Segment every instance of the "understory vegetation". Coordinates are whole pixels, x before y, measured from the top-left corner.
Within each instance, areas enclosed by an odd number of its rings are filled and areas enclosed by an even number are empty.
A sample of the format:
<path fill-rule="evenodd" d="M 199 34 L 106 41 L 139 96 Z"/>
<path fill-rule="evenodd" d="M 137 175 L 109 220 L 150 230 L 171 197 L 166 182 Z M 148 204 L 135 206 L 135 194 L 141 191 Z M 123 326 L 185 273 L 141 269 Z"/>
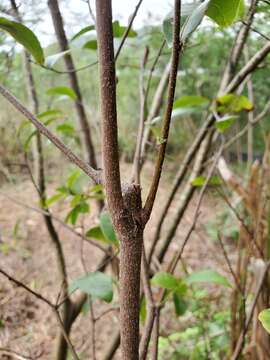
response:
<path fill-rule="evenodd" d="M 270 248 L 270 30 L 270 2 L 266 0 L 242 0 L 168 1 L 170 11 L 157 18 L 154 10 L 140 26 L 136 22 L 146 11 L 144 6 L 149 0 L 130 1 L 130 13 L 123 18 L 114 15 L 121 10 L 116 0 L 76 1 L 44 0 L 3 0 L 0 5 L 0 352 L 0 359 L 107 360 L 112 359 L 135 360 L 200 360 L 239 359 L 266 360 L 270 358 L 270 292 L 269 288 Z"/>

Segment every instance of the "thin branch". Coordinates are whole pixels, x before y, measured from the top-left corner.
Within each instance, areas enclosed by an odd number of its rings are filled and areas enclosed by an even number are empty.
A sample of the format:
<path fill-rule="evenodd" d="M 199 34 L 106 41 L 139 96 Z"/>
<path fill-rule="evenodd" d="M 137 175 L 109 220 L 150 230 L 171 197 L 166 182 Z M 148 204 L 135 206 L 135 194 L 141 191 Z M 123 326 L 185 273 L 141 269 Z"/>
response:
<path fill-rule="evenodd" d="M 115 62 L 116 62 L 120 54 L 122 48 L 127 38 L 132 27 L 134 21 L 136 17 L 140 7 L 143 1 L 144 0 L 139 0 L 138 4 L 137 4 L 133 13 L 130 19 L 128 26 L 125 31 L 121 40 L 121 42 L 116 52 L 115 57 Z"/>
<path fill-rule="evenodd" d="M 149 47 L 146 47 L 145 50 L 141 65 L 140 78 L 140 115 L 139 122 L 137 139 L 136 146 L 133 163 L 133 169 L 132 180 L 136 182 L 134 183 L 140 184 L 140 180 L 141 158 L 141 151 L 143 136 L 145 122 L 146 108 L 146 91 L 144 85 L 144 80 L 145 68 L 147 63 L 149 52 Z"/>
<path fill-rule="evenodd" d="M 8 356 L 8 357 L 10 356 L 19 360 L 34 360 L 38 358 L 36 358 L 30 357 L 26 355 L 21 354 L 18 352 L 11 350 L 7 348 L 4 348 L 0 347 L 0 353 L 4 353 L 3 354 Z"/>
<path fill-rule="evenodd" d="M 225 259 L 231 274 L 234 279 L 235 283 L 236 286 L 240 294 L 244 295 L 244 293 L 242 289 L 238 279 L 234 270 L 233 269 L 232 265 L 222 240 L 220 233 L 218 233 L 218 238 L 220 245 L 221 248 Z"/>
<path fill-rule="evenodd" d="M 152 360 L 158 360 L 158 349 L 159 337 L 160 319 L 160 313 L 161 309 L 157 307 L 155 317 L 155 322 L 153 332 L 153 347 L 152 356 Z"/>
<path fill-rule="evenodd" d="M 194 212 L 193 221 L 187 233 L 180 249 L 176 254 L 169 267 L 171 272 L 173 273 L 175 269 L 177 264 L 180 260 L 184 251 L 186 245 L 190 237 L 196 226 L 199 217 L 201 205 L 210 180 L 216 168 L 218 161 L 222 154 L 224 147 L 224 139 L 222 136 L 221 144 L 220 148 L 208 173 L 205 181 L 203 186 L 202 187 L 200 192 L 198 201 Z"/>
<path fill-rule="evenodd" d="M 27 119 L 36 127 L 38 131 L 50 140 L 70 161 L 76 165 L 87 175 L 96 183 L 101 183 L 100 171 L 93 169 L 92 167 L 82 160 L 70 149 L 57 137 L 46 128 L 43 123 L 39 121 L 37 117 L 30 112 L 13 94 L 2 85 L 0 83 L 0 94 L 11 104 Z"/>
<path fill-rule="evenodd" d="M 171 69 L 169 81 L 169 87 L 168 94 L 167 105 L 163 121 L 162 134 L 161 144 L 160 145 L 153 179 L 147 199 L 144 208 L 144 223 L 146 223 L 150 217 L 156 196 L 158 189 L 165 157 L 166 149 L 168 141 L 174 98 L 177 79 L 177 75 L 180 56 L 180 53 L 182 49 L 182 45 L 180 41 L 181 12 L 181 0 L 175 0 L 174 10 L 173 31 L 173 47 L 172 54 Z"/>
<path fill-rule="evenodd" d="M 57 321 L 61 329 L 67 343 L 69 347 L 69 349 L 72 355 L 75 360 L 80 360 L 72 344 L 66 331 L 58 310 L 58 306 L 54 304 L 49 300 L 42 295 L 33 290 L 23 283 L 12 276 L 2 269 L 0 269 L 0 273 L 4 276 L 10 281 L 17 285 L 17 286 L 22 288 L 35 297 L 39 300 L 48 305 L 53 311 L 56 316 Z"/>
<path fill-rule="evenodd" d="M 75 230 L 70 226 L 60 219 L 54 215 L 52 213 L 42 209 L 27 205 L 27 204 L 20 201 L 0 191 L 0 196 L 2 196 L 16 204 L 27 209 L 35 212 L 42 215 L 49 216 L 55 221 L 59 223 L 69 231 L 83 240 L 98 248 L 105 253 L 107 253 L 107 249 L 100 244 L 84 236 Z"/>
<path fill-rule="evenodd" d="M 229 93 L 235 91 L 237 88 L 249 74 L 255 70 L 258 66 L 266 57 L 269 54 L 270 50 L 270 41 L 265 44 L 263 48 L 258 51 L 246 64 L 233 78 L 226 88 L 224 93 Z"/>

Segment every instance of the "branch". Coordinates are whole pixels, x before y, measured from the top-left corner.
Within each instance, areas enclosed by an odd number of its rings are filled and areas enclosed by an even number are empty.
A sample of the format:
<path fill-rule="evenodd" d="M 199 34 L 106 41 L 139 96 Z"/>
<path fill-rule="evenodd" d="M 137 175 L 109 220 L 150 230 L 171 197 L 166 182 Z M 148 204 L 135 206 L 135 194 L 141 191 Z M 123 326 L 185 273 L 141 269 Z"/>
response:
<path fill-rule="evenodd" d="M 175 0 L 174 10 L 173 31 L 173 47 L 172 54 L 171 69 L 169 81 L 169 85 L 167 105 L 165 113 L 163 122 L 162 135 L 162 143 L 160 146 L 153 179 L 147 199 L 145 204 L 144 211 L 143 220 L 146 224 L 150 217 L 156 196 L 158 189 L 163 167 L 170 128 L 173 105 L 177 80 L 177 76 L 180 53 L 182 48 L 182 44 L 180 42 L 181 11 L 181 0 Z"/>
<path fill-rule="evenodd" d="M 134 183 L 140 184 L 140 179 L 141 159 L 141 150 L 145 123 L 146 105 L 146 90 L 144 86 L 144 80 L 145 68 L 147 63 L 149 52 L 149 48 L 147 47 L 146 46 L 145 50 L 141 65 L 140 78 L 140 114 L 138 131 L 136 147 L 134 156 L 132 180 L 136 182 Z"/>
<path fill-rule="evenodd" d="M 108 205 L 114 221 L 118 213 L 124 208 L 121 187 L 118 147 L 118 133 L 117 120 L 116 97 L 116 87 L 115 66 L 113 40 L 112 17 L 111 0 L 106 0 L 102 1 L 96 1 L 96 26 L 98 38 L 99 65 L 100 79 L 100 97 L 102 120 L 102 149 L 104 172 L 104 182 Z"/>
<path fill-rule="evenodd" d="M 0 269 L 0 273 L 4 276 L 10 281 L 17 285 L 17 286 L 22 288 L 35 297 L 39 300 L 48 305 L 52 310 L 56 316 L 56 318 L 67 343 L 70 351 L 72 355 L 74 360 L 80 360 L 71 342 L 67 333 L 66 332 L 65 327 L 59 314 L 58 309 L 58 305 L 53 304 L 53 303 L 42 295 L 33 290 L 26 285 L 24 284 L 20 281 L 16 279 L 12 276 L 2 269 Z"/>
<path fill-rule="evenodd" d="M 138 4 L 137 4 L 133 13 L 130 19 L 128 26 L 125 31 L 121 40 L 121 42 L 119 46 L 115 55 L 115 62 L 116 62 L 120 54 L 122 48 L 125 42 L 132 27 L 134 21 L 136 17 L 140 7 L 143 1 L 144 0 L 139 0 Z"/>
<path fill-rule="evenodd" d="M 79 237 L 83 240 L 96 247 L 102 251 L 107 254 L 107 249 L 103 246 L 97 242 L 94 241 L 84 236 L 80 233 L 75 230 L 70 226 L 50 212 L 42 209 L 31 206 L 28 205 L 0 191 L 0 196 L 2 196 L 14 203 L 20 206 L 44 216 L 49 216 L 55 221 L 61 224 L 62 226 L 75 235 Z"/>
<path fill-rule="evenodd" d="M 258 66 L 266 57 L 269 54 L 270 50 L 270 42 L 267 42 L 264 47 L 255 54 L 246 64 L 234 77 L 228 85 L 225 90 L 225 93 L 229 93 L 235 91 L 237 88 L 248 75 L 255 70 Z"/>
<path fill-rule="evenodd" d="M 36 116 L 31 113 L 25 106 L 21 104 L 17 98 L 2 85 L 0 83 L 0 94 L 11 104 L 27 119 L 36 127 L 38 131 L 50 140 L 69 160 L 76 165 L 87 175 L 96 183 L 101 183 L 100 171 L 93 169 L 92 167 L 82 160 L 70 149 L 56 136 L 47 129 L 43 124 L 43 123 L 38 120 Z"/>

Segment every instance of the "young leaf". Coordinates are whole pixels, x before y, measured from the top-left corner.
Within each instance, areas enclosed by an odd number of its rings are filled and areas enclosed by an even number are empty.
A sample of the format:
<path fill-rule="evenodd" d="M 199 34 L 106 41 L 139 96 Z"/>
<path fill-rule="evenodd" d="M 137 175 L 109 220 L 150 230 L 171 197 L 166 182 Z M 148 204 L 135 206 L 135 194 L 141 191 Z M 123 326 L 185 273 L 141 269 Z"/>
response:
<path fill-rule="evenodd" d="M 209 4 L 211 0 L 205 0 L 204 2 L 196 7 L 191 14 L 187 19 L 184 24 L 181 30 L 180 37 L 181 41 L 183 42 L 188 39 L 188 38 L 197 28 L 201 23 L 208 8 Z"/>
<path fill-rule="evenodd" d="M 250 111 L 253 109 L 253 105 L 247 97 L 242 95 L 231 94 L 227 94 L 218 98 L 216 101 L 218 105 L 218 111 L 224 113 L 232 113 L 239 112 L 243 110 Z"/>
<path fill-rule="evenodd" d="M 206 181 L 206 177 L 204 176 L 200 176 L 198 177 L 197 177 L 193 180 L 192 180 L 191 184 L 195 187 L 200 187 L 204 185 Z M 208 184 L 208 185 L 213 186 L 217 186 L 221 185 L 221 181 L 219 177 L 217 176 L 213 176 L 209 179 Z"/>
<path fill-rule="evenodd" d="M 57 117 L 61 115 L 62 115 L 62 111 L 58 109 L 52 109 L 48 110 L 38 114 L 37 116 L 40 120 L 41 119 L 49 117 Z"/>
<path fill-rule="evenodd" d="M 59 132 L 60 132 L 67 136 L 73 136 L 75 133 L 75 129 L 73 125 L 73 124 L 68 123 L 64 123 L 62 124 L 57 126 L 56 130 Z"/>
<path fill-rule="evenodd" d="M 44 63 L 44 55 L 43 50 L 38 39 L 34 33 L 28 28 L 22 24 L 17 22 L 6 19 L 7 18 L 0 17 L 0 29 L 1 29 L 9 33 L 15 40 L 26 48 L 29 53 L 33 56 L 37 63 L 42 64 Z"/>
<path fill-rule="evenodd" d="M 113 283 L 111 277 L 101 272 L 94 272 L 88 274 L 73 281 L 70 286 L 70 293 L 78 289 L 87 294 L 92 296 L 93 300 L 98 299 L 104 300 L 106 302 L 111 302 L 113 298 Z"/>
<path fill-rule="evenodd" d="M 108 242 L 116 246 L 118 246 L 118 240 L 115 233 L 111 219 L 111 218 L 108 212 L 103 212 L 100 216 L 100 226 L 103 233 Z"/>
<path fill-rule="evenodd" d="M 238 116 L 229 115 L 218 119 L 215 123 L 215 125 L 216 129 L 220 131 L 222 133 L 226 130 L 234 123 L 237 118 L 238 120 Z"/>
<path fill-rule="evenodd" d="M 231 287 L 230 283 L 226 278 L 215 271 L 209 270 L 201 270 L 203 271 L 194 272 L 189 275 L 186 279 L 187 284 L 202 283 L 212 283 L 225 286 L 227 287 Z"/>
<path fill-rule="evenodd" d="M 173 108 L 175 109 L 184 107 L 184 108 L 188 107 L 201 106 L 209 103 L 209 99 L 206 98 L 201 96 L 182 96 L 174 101 Z"/>
<path fill-rule="evenodd" d="M 101 229 L 100 226 L 96 226 L 91 228 L 86 232 L 86 237 L 93 238 L 97 240 L 102 241 L 108 243 L 108 242 Z"/>
<path fill-rule="evenodd" d="M 114 21 L 113 24 L 113 36 L 116 38 L 121 38 L 124 34 L 127 28 L 123 26 L 120 25 L 119 21 Z M 128 36 L 128 37 L 133 38 L 137 36 L 137 34 L 134 30 L 130 29 Z"/>
<path fill-rule="evenodd" d="M 213 20 L 220 26 L 225 27 L 229 26 L 237 20 L 243 15 L 244 11 L 244 1 L 242 0 L 211 0 L 207 11 L 206 14 L 208 16 Z"/>
<path fill-rule="evenodd" d="M 75 101 L 76 101 L 77 97 L 75 93 L 71 88 L 63 86 L 58 86 L 60 87 L 56 87 L 48 89 L 46 93 L 48 94 L 46 95 L 64 95 L 64 96 L 69 98 Z"/>
<path fill-rule="evenodd" d="M 155 274 L 151 280 L 152 284 L 168 290 L 171 290 L 178 293 L 179 294 L 184 294 L 186 291 L 186 284 L 169 273 L 163 272 L 159 272 Z"/>
<path fill-rule="evenodd" d="M 175 309 L 176 315 L 179 316 L 183 316 L 186 311 L 188 307 L 187 301 L 183 300 L 182 296 L 176 293 L 174 293 L 173 296 L 173 301 Z"/>
<path fill-rule="evenodd" d="M 47 199 L 46 200 L 46 205 L 49 206 L 63 197 L 63 194 L 62 193 L 58 193 L 54 195 Z"/>
<path fill-rule="evenodd" d="M 97 40 L 91 40 L 87 42 L 86 42 L 83 47 L 85 49 L 93 50 L 97 50 L 98 45 L 97 44 Z"/>
<path fill-rule="evenodd" d="M 91 26 L 88 26 L 82 29 L 72 37 L 71 41 L 72 41 L 78 38 L 84 34 L 93 30 L 95 30 L 95 26 L 93 25 L 89 25 Z"/>
<path fill-rule="evenodd" d="M 270 309 L 266 309 L 262 311 L 261 311 L 258 317 L 258 318 L 267 332 L 270 333 Z"/>
<path fill-rule="evenodd" d="M 46 57 L 45 60 L 44 65 L 49 68 L 53 68 L 54 65 L 63 57 L 67 54 L 71 52 L 71 49 L 68 49 L 68 50 L 52 55 Z"/>
<path fill-rule="evenodd" d="M 171 11 L 165 18 L 162 25 L 164 35 L 167 43 L 170 48 L 172 46 L 173 36 L 173 15 Z M 186 3 L 181 5 L 181 26 L 189 15 L 190 16 L 194 10 L 195 9 L 201 4 L 201 0 L 197 0 L 199 1 L 195 1 L 192 3 Z"/>
<path fill-rule="evenodd" d="M 144 296 L 143 296 L 140 303 L 140 320 L 142 323 L 143 324 L 145 323 L 147 312 L 146 305 L 146 301 Z"/>

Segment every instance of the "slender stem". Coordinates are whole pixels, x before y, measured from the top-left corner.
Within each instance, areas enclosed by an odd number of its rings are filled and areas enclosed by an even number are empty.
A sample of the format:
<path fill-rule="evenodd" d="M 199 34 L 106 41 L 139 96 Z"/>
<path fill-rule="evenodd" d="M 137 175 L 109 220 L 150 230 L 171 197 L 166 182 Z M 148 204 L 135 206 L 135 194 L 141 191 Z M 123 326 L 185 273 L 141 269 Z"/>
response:
<path fill-rule="evenodd" d="M 87 175 L 96 183 L 101 183 L 100 172 L 92 168 L 92 167 L 82 160 L 70 149 L 56 136 L 49 130 L 46 127 L 43 123 L 39 121 L 37 117 L 30 112 L 13 94 L 2 85 L 0 83 L 0 94 L 12 105 L 27 119 L 36 127 L 38 131 L 48 138 L 70 161 L 76 165 Z"/>
<path fill-rule="evenodd" d="M 140 78 L 140 114 L 138 131 L 136 147 L 134 156 L 133 167 L 133 171 L 132 180 L 136 181 L 135 182 L 135 183 L 140 184 L 140 179 L 141 159 L 141 151 L 143 136 L 145 122 L 146 108 L 146 91 L 144 85 L 144 80 L 145 68 L 147 63 L 149 52 L 149 48 L 147 47 L 146 46 L 145 50 L 141 65 Z"/>
<path fill-rule="evenodd" d="M 177 79 L 178 66 L 179 62 L 180 54 L 182 48 L 182 44 L 180 42 L 181 11 L 181 0 L 175 0 L 174 5 L 173 35 L 173 45 L 171 66 L 171 70 L 170 74 L 167 104 L 163 121 L 162 136 L 161 142 L 159 149 L 153 180 L 150 189 L 144 208 L 144 222 L 146 223 L 150 217 L 156 196 L 158 189 L 165 157 L 166 149 L 168 141 L 174 98 Z"/>
<path fill-rule="evenodd" d="M 121 42 L 116 52 L 115 56 L 115 60 L 116 62 L 119 56 L 123 46 L 127 38 L 132 27 L 134 21 L 136 17 L 140 7 L 143 1 L 144 0 L 139 0 L 138 4 L 137 4 L 133 13 L 130 18 L 129 24 L 128 25 L 125 31 L 121 40 Z"/>

